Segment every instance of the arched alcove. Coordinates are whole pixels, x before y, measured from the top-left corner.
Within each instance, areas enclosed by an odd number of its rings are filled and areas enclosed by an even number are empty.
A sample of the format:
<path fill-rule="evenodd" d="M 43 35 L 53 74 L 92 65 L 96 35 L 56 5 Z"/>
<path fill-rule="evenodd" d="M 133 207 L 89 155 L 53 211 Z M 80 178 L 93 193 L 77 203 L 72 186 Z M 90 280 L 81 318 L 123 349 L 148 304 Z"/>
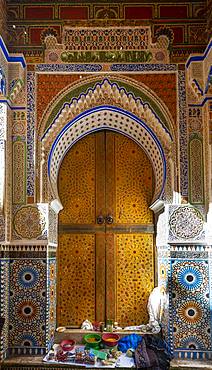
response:
<path fill-rule="evenodd" d="M 46 110 L 42 119 L 42 124 L 38 128 L 40 140 L 37 145 L 38 155 L 38 161 L 37 165 L 39 174 L 37 186 L 38 192 L 38 200 L 47 202 L 52 201 L 56 208 L 60 209 L 57 187 L 57 179 L 59 166 L 64 156 L 71 146 L 84 136 L 94 131 L 105 129 L 111 129 L 124 134 L 131 138 L 144 149 L 151 161 L 154 171 L 156 183 L 154 195 L 152 201 L 153 203 L 162 197 L 165 188 L 167 164 L 166 157 L 171 156 L 173 163 L 176 161 L 176 145 L 172 119 L 170 113 L 163 103 L 154 94 L 144 87 L 132 83 L 131 87 L 133 92 L 130 91 L 129 79 L 114 82 L 113 79 L 104 78 L 100 81 L 95 78 L 89 78 L 89 84 L 92 80 L 92 88 L 86 82 L 72 86 L 63 91 Z M 75 97 L 75 89 L 79 95 Z M 173 189 L 169 189 L 169 194 L 171 193 Z M 169 187 L 171 183 L 167 183 Z"/>
<path fill-rule="evenodd" d="M 163 148 L 153 131 L 142 121 L 132 114 L 120 108 L 109 106 L 101 106 L 84 112 L 79 115 L 73 120 L 67 123 L 53 142 L 48 159 L 48 174 L 54 198 L 59 200 L 57 186 L 57 178 L 60 165 L 67 151 L 79 140 L 90 133 L 104 129 L 107 130 L 112 130 L 124 134 L 132 139 L 144 149 L 152 164 L 155 177 L 155 191 L 152 200 L 154 202 L 159 199 L 164 190 L 164 188 L 166 177 L 166 162 Z"/>

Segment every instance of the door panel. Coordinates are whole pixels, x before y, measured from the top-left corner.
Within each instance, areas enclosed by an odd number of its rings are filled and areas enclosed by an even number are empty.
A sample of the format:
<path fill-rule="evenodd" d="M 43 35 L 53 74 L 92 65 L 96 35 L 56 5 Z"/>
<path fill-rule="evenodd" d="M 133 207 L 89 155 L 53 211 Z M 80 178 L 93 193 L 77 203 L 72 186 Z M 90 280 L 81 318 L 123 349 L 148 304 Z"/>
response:
<path fill-rule="evenodd" d="M 106 285 L 105 276 L 106 272 L 105 267 L 105 233 L 103 232 L 97 232 L 96 237 L 96 309 L 96 313 L 95 317 L 96 321 L 104 321 L 105 319 L 105 295 Z"/>
<path fill-rule="evenodd" d="M 106 210 L 105 209 L 105 199 L 106 195 L 105 176 L 105 156 L 106 154 L 104 149 L 105 147 L 105 133 L 102 131 L 94 134 L 95 138 L 95 179 L 96 185 L 95 189 L 96 207 L 96 213 L 95 217 L 96 227 L 96 298 L 95 317 L 96 321 L 105 321 L 105 292 L 106 288 L 105 281 L 105 228 L 104 219 Z M 98 224 L 98 220 L 96 219 L 100 216 L 103 223 Z"/>
<path fill-rule="evenodd" d="M 153 233 L 154 231 L 152 211 L 148 208 L 152 197 L 153 185 L 153 179 L 151 165 L 145 153 L 133 141 L 126 137 L 112 132 L 106 132 L 106 209 L 113 219 L 113 224 L 106 224 L 106 303 L 106 317 L 114 319 L 122 326 L 135 325 L 148 320 L 146 306 L 149 295 L 154 286 L 154 274 Z"/>
<path fill-rule="evenodd" d="M 95 298 L 96 294 L 95 285 L 96 264 L 95 259 L 95 234 L 76 234 L 69 233 L 65 234 L 60 234 L 59 238 L 58 259 L 57 300 L 57 326 L 80 326 L 83 318 L 89 317 L 91 321 L 95 320 Z"/>
<path fill-rule="evenodd" d="M 80 325 L 85 319 L 102 321 L 109 318 L 118 321 L 121 326 L 139 324 L 147 321 L 146 305 L 149 294 L 154 286 L 154 273 L 153 236 L 154 230 L 152 213 L 148 208 L 153 190 L 153 182 L 152 167 L 146 155 L 137 144 L 125 136 L 108 131 L 103 131 L 88 136 L 77 143 L 67 154 L 61 166 L 59 176 L 59 194 L 64 208 L 59 216 L 58 278 L 58 303 L 57 307 L 58 325 Z M 68 278 L 63 277 L 68 265 L 69 285 Z M 86 298 L 86 284 L 90 291 Z M 70 283 L 75 280 L 75 287 Z M 89 258 L 86 264 L 86 254 Z"/>
<path fill-rule="evenodd" d="M 95 202 L 95 176 L 96 168 L 95 145 L 95 136 L 91 135 L 84 140 L 80 140 L 66 155 L 60 168 L 58 185 L 60 198 L 63 208 L 59 215 L 59 223 L 63 225 L 66 224 L 95 224 L 96 215 Z"/>
<path fill-rule="evenodd" d="M 104 131 L 95 134 L 95 143 L 96 151 L 95 155 L 96 161 L 95 160 L 96 172 L 96 218 L 99 216 L 105 217 L 105 211 L 106 213 L 105 205 L 106 207 L 105 201 L 106 193 L 105 172 L 105 162 L 106 158 L 105 147 L 105 135 Z"/>
<path fill-rule="evenodd" d="M 153 270 L 154 272 L 153 249 L 153 235 L 149 234 L 120 234 L 116 236 L 117 259 L 116 266 L 117 296 L 117 314 L 116 319 L 122 326 L 137 325 L 148 321 L 146 306 L 149 295 L 154 286 L 154 277 Z"/>
<path fill-rule="evenodd" d="M 144 151 L 140 149 L 136 143 L 124 136 L 111 133 L 114 137 L 115 143 L 115 150 L 114 157 L 115 163 L 114 167 L 115 177 L 115 200 L 114 204 L 115 212 L 115 220 L 116 224 L 147 224 L 153 222 L 153 218 L 152 211 L 148 208 L 152 198 L 153 184 L 153 179 L 150 161 L 148 159 Z M 109 188 L 107 192 L 110 192 Z"/>
<path fill-rule="evenodd" d="M 154 243 L 153 234 L 145 233 L 126 233 L 119 234 L 107 232 L 106 235 L 106 317 L 111 318 L 119 323 L 122 327 L 132 325 L 136 325 L 148 322 L 147 305 L 148 297 L 154 286 L 154 252 L 153 247 Z"/>
<path fill-rule="evenodd" d="M 92 322 L 96 317 L 96 276 L 98 276 L 99 282 L 97 286 L 106 279 L 100 276 L 96 268 L 96 260 L 100 261 L 100 253 L 96 253 L 96 242 L 100 240 L 98 236 L 96 241 L 96 139 L 95 135 L 91 135 L 80 141 L 66 154 L 60 169 L 58 185 L 60 199 L 64 208 L 59 215 L 59 229 L 58 252 L 57 260 L 58 264 L 57 293 L 57 325 L 62 326 L 80 326 L 84 319 L 89 318 Z M 101 297 L 98 294 L 98 306 L 103 306 L 100 302 Z M 104 235 L 104 227 L 97 230 Z"/>

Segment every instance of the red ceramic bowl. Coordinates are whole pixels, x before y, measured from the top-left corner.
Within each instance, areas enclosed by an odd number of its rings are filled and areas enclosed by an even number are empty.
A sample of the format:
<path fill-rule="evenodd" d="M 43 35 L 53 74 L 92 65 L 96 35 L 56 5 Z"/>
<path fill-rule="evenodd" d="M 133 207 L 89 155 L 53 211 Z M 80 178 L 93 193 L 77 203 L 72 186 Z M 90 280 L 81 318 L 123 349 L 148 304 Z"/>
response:
<path fill-rule="evenodd" d="M 65 340 L 61 341 L 60 345 L 63 351 L 72 351 L 76 343 L 74 340 L 70 339 L 71 340 Z"/>
<path fill-rule="evenodd" d="M 120 336 L 118 334 L 114 333 L 104 333 L 102 336 L 102 341 L 105 345 L 109 347 L 113 347 L 116 346 L 120 338 Z"/>

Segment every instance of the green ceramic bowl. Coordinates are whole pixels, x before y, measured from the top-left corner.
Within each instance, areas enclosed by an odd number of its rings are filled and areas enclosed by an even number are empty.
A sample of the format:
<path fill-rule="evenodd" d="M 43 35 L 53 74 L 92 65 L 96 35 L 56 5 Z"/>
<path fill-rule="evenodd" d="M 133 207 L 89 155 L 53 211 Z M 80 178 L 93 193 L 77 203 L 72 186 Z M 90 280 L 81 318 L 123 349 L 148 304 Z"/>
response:
<path fill-rule="evenodd" d="M 85 345 L 86 343 L 86 348 L 93 348 L 98 349 L 101 342 L 101 336 L 99 334 L 93 333 L 89 333 L 91 334 L 86 334 L 83 339 L 84 339 Z"/>

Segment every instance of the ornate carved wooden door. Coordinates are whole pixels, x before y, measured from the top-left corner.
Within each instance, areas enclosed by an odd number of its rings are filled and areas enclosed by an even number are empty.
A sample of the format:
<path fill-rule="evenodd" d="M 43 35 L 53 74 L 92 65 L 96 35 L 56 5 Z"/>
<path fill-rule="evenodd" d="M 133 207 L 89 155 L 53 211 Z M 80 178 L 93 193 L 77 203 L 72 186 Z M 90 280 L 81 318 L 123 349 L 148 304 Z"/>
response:
<path fill-rule="evenodd" d="M 145 153 L 137 144 L 125 136 L 109 131 L 102 131 L 88 136 L 77 143 L 67 154 L 61 166 L 59 176 L 59 194 L 64 208 L 59 215 L 58 277 L 57 284 L 57 325 L 72 326 L 80 326 L 85 319 L 103 321 L 109 318 L 117 321 L 123 326 L 144 323 L 148 320 L 146 308 L 148 296 L 154 285 L 153 218 L 152 213 L 148 207 L 151 201 L 153 185 L 152 167 Z"/>

